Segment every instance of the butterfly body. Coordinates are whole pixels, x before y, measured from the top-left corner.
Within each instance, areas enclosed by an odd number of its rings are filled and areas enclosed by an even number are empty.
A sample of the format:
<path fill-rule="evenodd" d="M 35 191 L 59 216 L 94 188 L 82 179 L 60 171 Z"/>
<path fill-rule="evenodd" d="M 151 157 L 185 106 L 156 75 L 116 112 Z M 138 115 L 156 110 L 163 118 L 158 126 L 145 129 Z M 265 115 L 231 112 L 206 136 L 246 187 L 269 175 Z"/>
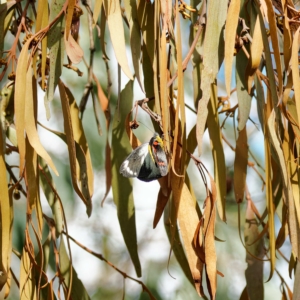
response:
<path fill-rule="evenodd" d="M 167 175 L 168 171 L 168 164 L 166 154 L 163 148 L 163 142 L 159 135 L 156 132 L 149 142 L 150 143 L 145 143 L 133 150 L 129 156 L 125 160 L 122 164 L 120 168 L 120 173 L 125 177 L 136 177 L 141 180 L 147 182 L 160 178 Z"/>

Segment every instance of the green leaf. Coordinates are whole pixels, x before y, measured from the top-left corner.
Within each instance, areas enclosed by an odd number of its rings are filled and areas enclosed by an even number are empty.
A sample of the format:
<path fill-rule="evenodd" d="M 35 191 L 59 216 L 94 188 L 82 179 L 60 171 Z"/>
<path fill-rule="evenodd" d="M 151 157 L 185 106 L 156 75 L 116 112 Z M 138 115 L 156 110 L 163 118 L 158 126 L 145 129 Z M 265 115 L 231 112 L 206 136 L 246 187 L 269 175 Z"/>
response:
<path fill-rule="evenodd" d="M 224 152 L 222 141 L 222 135 L 219 122 L 219 117 L 217 107 L 217 86 L 212 84 L 211 93 L 211 98 L 208 104 L 208 110 L 209 116 L 207 119 L 207 124 L 211 143 L 213 160 L 214 160 L 214 179 L 216 184 L 217 192 L 217 205 L 218 213 L 221 219 L 225 222 L 226 220 L 225 210 L 226 184 L 226 180 L 223 179 L 226 178 L 226 168 Z"/>
<path fill-rule="evenodd" d="M 89 300 L 90 298 L 82 282 L 78 277 L 77 273 L 74 268 L 74 267 L 70 265 L 70 260 L 65 247 L 64 241 L 62 238 L 61 241 L 59 249 L 59 255 L 60 267 L 61 275 L 64 279 L 64 283 L 69 289 L 71 285 L 71 299 L 74 300 Z M 71 277 L 70 270 L 72 273 L 72 283 L 70 283 L 70 279 Z"/>
<path fill-rule="evenodd" d="M 135 218 L 135 210 L 132 189 L 132 180 L 124 177 L 119 173 L 119 169 L 122 163 L 132 150 L 132 149 L 127 136 L 124 122 L 128 113 L 131 109 L 133 97 L 133 82 L 129 81 L 123 90 L 122 89 L 120 100 L 113 119 L 112 130 L 112 185 L 113 197 L 117 208 L 119 221 L 123 237 L 133 263 L 136 271 L 137 276 L 141 277 L 141 267 L 138 255 L 137 246 L 137 240 Z"/>
<path fill-rule="evenodd" d="M 39 158 L 39 164 L 42 169 L 39 173 L 40 186 L 42 187 L 43 191 L 51 209 L 55 223 L 56 233 L 58 237 L 61 233 L 63 228 L 63 215 L 61 205 L 59 201 L 56 193 L 56 189 L 50 172 L 48 166 L 44 160 L 40 157 Z"/>
<path fill-rule="evenodd" d="M 241 130 L 244 128 L 249 117 L 251 105 L 251 101 L 252 97 L 248 94 L 247 87 L 245 70 L 246 70 L 248 62 L 248 60 L 246 56 L 242 50 L 240 51 L 239 51 L 236 57 L 236 84 L 238 103 L 238 129 Z"/>
<path fill-rule="evenodd" d="M 137 13 L 137 1 L 135 0 L 125 0 L 124 2 L 124 6 L 127 17 L 128 18 L 130 34 L 130 42 L 132 58 L 133 65 L 135 73 L 135 77 L 137 78 L 139 84 L 142 91 L 144 91 L 143 82 L 142 84 L 141 75 L 141 65 L 140 61 L 141 51 L 141 40 L 140 27 L 138 22 Z"/>
<path fill-rule="evenodd" d="M 50 112 L 49 103 L 53 100 L 54 96 L 54 92 L 57 85 L 62 72 L 63 63 L 65 52 L 64 36 L 62 33 L 64 29 L 64 15 L 62 15 L 55 24 L 50 30 L 48 34 L 48 43 L 50 63 L 49 66 L 50 66 L 48 84 L 47 91 L 45 95 L 44 102 L 46 111 L 47 119 L 50 119 Z M 50 6 L 50 17 L 49 21 L 52 21 L 58 14 L 61 10 L 66 1 L 63 0 L 52 0 Z"/>

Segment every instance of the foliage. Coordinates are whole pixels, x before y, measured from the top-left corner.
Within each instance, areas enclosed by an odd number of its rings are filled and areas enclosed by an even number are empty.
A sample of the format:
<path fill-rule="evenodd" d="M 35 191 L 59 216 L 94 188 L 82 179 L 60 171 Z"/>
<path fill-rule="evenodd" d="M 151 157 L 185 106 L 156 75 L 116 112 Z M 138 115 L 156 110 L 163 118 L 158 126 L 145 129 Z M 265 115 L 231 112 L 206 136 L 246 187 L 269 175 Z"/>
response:
<path fill-rule="evenodd" d="M 232 1 L 209 1 L 191 0 L 189 4 L 182 1 L 108 0 L 82 1 L 42 0 L 35 3 L 31 0 L 15 1 L 1 1 L 0 9 L 1 95 L 0 165 L 0 250 L 0 288 L 8 298 L 13 280 L 18 284 L 20 299 L 57 299 L 63 292 L 65 299 L 89 299 L 90 295 L 78 276 L 73 265 L 70 243 L 74 243 L 111 267 L 123 277 L 138 283 L 151 299 L 160 298 L 159 294 L 111 263 L 101 254 L 89 249 L 69 235 L 65 201 L 54 183 L 60 169 L 41 143 L 40 127 L 59 138 L 68 146 L 70 177 L 74 191 L 86 207 L 87 217 L 92 214 L 92 197 L 94 190 L 93 160 L 82 123 L 88 102 L 92 102 L 98 133 L 105 132 L 105 157 L 106 191 L 102 202 L 112 190 L 122 234 L 137 276 L 141 276 L 143 272 L 139 258 L 132 179 L 121 176 L 119 172 L 120 166 L 129 153 L 141 144 L 133 132 L 139 125 L 137 118 L 141 109 L 147 113 L 157 131 L 164 135 L 164 150 L 168 155 L 169 173 L 158 180 L 160 187 L 153 224 L 155 229 L 162 216 L 171 247 L 184 273 L 199 295 L 215 299 L 217 291 L 217 275 L 224 276 L 217 269 L 217 255 L 215 243 L 221 241 L 215 234 L 216 215 L 225 223 L 229 208 L 227 201 L 232 184 L 238 212 L 238 229 L 241 236 L 242 203 L 246 200 L 244 235 L 241 241 L 245 249 L 247 266 L 245 274 L 246 285 L 240 299 L 264 299 L 264 264 L 270 264 L 269 281 L 275 273 L 280 278 L 282 299 L 300 299 L 300 288 L 296 283 L 292 292 L 276 265 L 277 257 L 282 256 L 288 263 L 289 274 L 299 283 L 300 226 L 299 185 L 300 94 L 299 75 L 299 10 L 291 0 Z M 256 113 L 259 119 L 264 142 L 264 167 L 259 163 L 249 147 L 250 133 L 256 125 L 251 122 Z M 87 82 L 81 93 L 81 101 L 77 103 L 70 83 L 65 83 L 62 71 L 82 77 L 83 73 L 76 65 L 83 60 L 86 66 Z M 13 246 L 14 217 L 18 215 L 16 202 L 21 197 L 26 204 L 24 240 Z M 249 170 L 253 170 L 264 188 L 265 205 L 261 210 L 250 196 Z M 45 127 L 38 118 L 38 103 L 44 97 L 44 113 L 49 119 L 62 114 L 64 132 Z M 205 199 L 196 199 L 194 189 L 198 184 L 187 171 L 190 161 L 195 164 L 204 184 Z M 88 24 L 82 30 L 89 35 L 89 53 L 81 48 L 79 38 L 82 16 L 88 17 Z M 213 165 L 213 175 L 209 171 L 205 161 L 199 158 L 205 156 L 204 136 L 209 136 Z M 106 77 L 107 85 L 103 89 L 96 75 L 95 59 Z M 118 77 L 115 83 L 112 79 L 109 60 L 114 58 L 118 61 Z M 187 109 L 195 113 L 196 119 L 191 130 L 187 133 Z M 20 273 L 16 275 L 11 267 L 11 253 L 19 258 Z M 227 175 L 230 164 L 225 151 L 234 151 L 233 176 Z M 118 102 L 114 111 L 112 84 L 118 85 Z M 188 104 L 186 91 L 193 88 L 194 109 Z M 288 237 L 291 247 L 287 256 L 280 249 Z M 9 159 L 11 152 L 18 155 L 17 171 Z M 226 96 L 222 95 L 220 79 L 224 70 Z M 54 108 L 55 91 L 59 93 L 59 113 Z M 134 96 L 136 87 L 146 96 L 137 101 Z M 50 213 L 41 203 L 43 194 L 51 207 Z M 99 107 L 105 120 L 105 129 L 100 126 Z M 49 277 L 49 264 L 54 271 L 54 278 Z M 99 295 L 112 294 L 108 291 L 98 291 Z M 189 26 L 189 44 L 187 47 L 187 26 Z M 114 52 L 112 56 L 106 49 L 111 46 Z M 124 77 L 128 83 L 121 88 Z M 230 135 L 225 127 L 232 129 Z M 203 200 L 203 209 L 198 205 Z"/>

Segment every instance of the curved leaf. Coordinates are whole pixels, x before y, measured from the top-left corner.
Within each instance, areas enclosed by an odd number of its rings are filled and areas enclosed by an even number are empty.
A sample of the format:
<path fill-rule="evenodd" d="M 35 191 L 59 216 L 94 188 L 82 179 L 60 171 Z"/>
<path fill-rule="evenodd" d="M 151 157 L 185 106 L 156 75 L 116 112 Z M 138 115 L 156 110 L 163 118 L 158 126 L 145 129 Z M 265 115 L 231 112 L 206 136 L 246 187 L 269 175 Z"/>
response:
<path fill-rule="evenodd" d="M 108 26 L 113 47 L 117 60 L 122 69 L 125 74 L 129 79 L 134 80 L 130 70 L 126 54 L 126 48 L 124 34 L 123 22 L 121 12 L 120 4 L 119 0 L 104 0 L 104 4 L 107 21 Z"/>

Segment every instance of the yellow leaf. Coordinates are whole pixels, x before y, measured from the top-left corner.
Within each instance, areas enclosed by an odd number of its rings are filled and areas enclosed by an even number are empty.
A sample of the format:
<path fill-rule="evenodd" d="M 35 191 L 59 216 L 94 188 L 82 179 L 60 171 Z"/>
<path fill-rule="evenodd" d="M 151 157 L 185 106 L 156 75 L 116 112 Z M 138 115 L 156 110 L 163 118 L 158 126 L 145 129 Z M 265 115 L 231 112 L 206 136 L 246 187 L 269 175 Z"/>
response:
<path fill-rule="evenodd" d="M 199 295 L 203 297 L 202 278 L 202 272 L 203 264 L 197 255 L 193 247 L 194 234 L 197 228 L 199 222 L 199 218 L 196 209 L 196 203 L 190 193 L 185 183 L 182 189 L 180 204 L 178 215 L 178 219 L 180 228 L 180 232 L 184 246 L 189 265 L 192 275 L 194 282 L 195 287 Z"/>
<path fill-rule="evenodd" d="M 253 35 L 252 42 L 250 46 L 251 51 L 250 52 L 250 58 L 248 63 L 246 72 L 246 76 L 248 76 L 247 86 L 248 88 L 248 93 L 251 94 L 251 90 L 253 81 L 254 79 L 255 73 L 260 64 L 262 56 L 263 48 L 263 44 L 260 23 L 258 15 L 256 18 L 256 22 L 255 22 Z"/>
<path fill-rule="evenodd" d="M 20 157 L 19 170 L 19 176 L 21 176 L 23 172 L 25 165 L 25 150 L 26 152 L 24 131 L 25 125 L 25 108 L 26 86 L 26 79 L 28 59 L 28 49 L 30 41 L 29 39 L 22 48 L 22 50 L 19 56 L 16 72 L 15 95 L 14 100 L 15 98 L 15 118 L 16 132 L 18 144 L 19 153 Z"/>
<path fill-rule="evenodd" d="M 93 19 L 94 23 L 93 24 L 93 28 L 96 25 L 98 18 L 101 12 L 102 4 L 103 0 L 96 0 L 95 3 L 93 13 Z"/>
<path fill-rule="evenodd" d="M 264 141 L 265 151 L 265 161 L 266 183 L 266 193 L 267 207 L 268 217 L 269 233 L 270 265 L 270 273 L 268 281 L 272 278 L 273 273 L 275 269 L 275 262 L 276 258 L 275 253 L 275 245 L 276 241 L 275 234 L 275 225 L 274 214 L 275 212 L 273 200 L 272 179 L 271 157 L 270 148 L 268 137 L 266 133 L 267 129 L 267 124 L 265 124 L 265 137 Z M 270 99 L 268 99 L 268 106 L 270 106 Z M 268 118 L 268 110 L 265 117 Z"/>
<path fill-rule="evenodd" d="M 31 68 L 29 68 L 26 75 L 26 87 L 25 100 L 26 104 L 24 108 L 25 109 L 24 120 L 24 125 L 27 136 L 30 143 L 33 148 L 34 148 L 38 155 L 45 159 L 47 163 L 58 177 L 58 172 L 51 158 L 42 145 L 39 138 L 36 126 L 36 118 L 34 114 L 34 99 L 37 99 L 37 96 L 34 97 L 33 90 L 32 72 Z M 19 139 L 18 144 L 19 146 Z"/>
<path fill-rule="evenodd" d="M 231 86 L 232 65 L 234 54 L 234 49 L 236 38 L 238 21 L 240 9 L 240 0 L 232 0 L 230 3 L 226 20 L 225 31 L 225 56 L 224 60 L 225 66 L 225 82 L 227 95 L 230 96 Z"/>
<path fill-rule="evenodd" d="M 289 67 L 289 64 L 291 56 L 291 51 L 292 39 L 291 32 L 288 15 L 288 6 L 286 5 L 284 5 L 284 9 L 283 28 L 283 48 L 284 60 L 285 70 L 287 71 Z"/>
<path fill-rule="evenodd" d="M 70 30 L 71 32 L 71 27 L 73 15 L 75 4 L 75 0 L 69 0 L 68 3 L 67 12 L 65 28 L 65 40 L 69 41 L 70 35 L 71 37 Z M 66 49 L 67 51 L 67 46 Z M 67 53 L 68 55 L 68 52 Z"/>
<path fill-rule="evenodd" d="M 36 289 L 35 287 L 36 283 L 34 273 L 34 267 L 31 262 L 30 257 L 28 252 L 23 248 L 22 256 L 21 260 L 20 269 L 20 300 L 35 300 L 37 299 L 36 294 Z"/>
<path fill-rule="evenodd" d="M 1 223 L 0 230 L 0 252 L 1 250 L 0 259 L 1 270 L 0 279 L 0 289 L 1 291 L 7 280 L 8 273 L 10 268 L 10 262 L 12 243 L 12 238 L 11 234 L 13 218 L 13 208 L 12 210 L 13 203 L 9 197 L 8 190 L 8 186 L 5 162 L 5 154 L 4 152 L 2 133 L 3 135 L 2 124 L 0 121 L 0 225 Z"/>
<path fill-rule="evenodd" d="M 109 0 L 104 0 L 104 6 L 107 19 L 107 22 L 114 51 L 118 62 L 126 76 L 133 81 L 133 77 L 130 70 L 126 54 L 126 47 L 124 35 L 123 21 L 121 12 L 120 3 L 118 0 L 114 0 L 108 1 Z"/>
<path fill-rule="evenodd" d="M 205 207 L 204 215 L 209 214 L 207 225 L 206 232 L 204 232 L 204 242 L 205 262 L 206 266 L 205 270 L 208 280 L 207 284 L 209 293 L 210 293 L 211 299 L 215 299 L 216 292 L 217 286 L 217 270 L 216 265 L 217 259 L 215 245 L 215 225 L 216 213 L 214 192 L 206 199 L 210 204 L 210 206 Z"/>
<path fill-rule="evenodd" d="M 262 39 L 260 22 L 258 17 L 257 16 L 256 21 L 254 27 L 253 37 L 251 45 L 251 58 L 250 56 L 251 61 L 251 65 L 252 69 L 257 69 L 260 63 L 263 49 L 263 43 Z"/>
<path fill-rule="evenodd" d="M 299 67 L 298 55 L 299 47 L 299 34 L 300 28 L 299 26 L 294 35 L 292 47 L 291 65 L 293 81 L 294 86 L 295 100 L 298 118 L 298 124 L 300 124 L 300 86 Z"/>

